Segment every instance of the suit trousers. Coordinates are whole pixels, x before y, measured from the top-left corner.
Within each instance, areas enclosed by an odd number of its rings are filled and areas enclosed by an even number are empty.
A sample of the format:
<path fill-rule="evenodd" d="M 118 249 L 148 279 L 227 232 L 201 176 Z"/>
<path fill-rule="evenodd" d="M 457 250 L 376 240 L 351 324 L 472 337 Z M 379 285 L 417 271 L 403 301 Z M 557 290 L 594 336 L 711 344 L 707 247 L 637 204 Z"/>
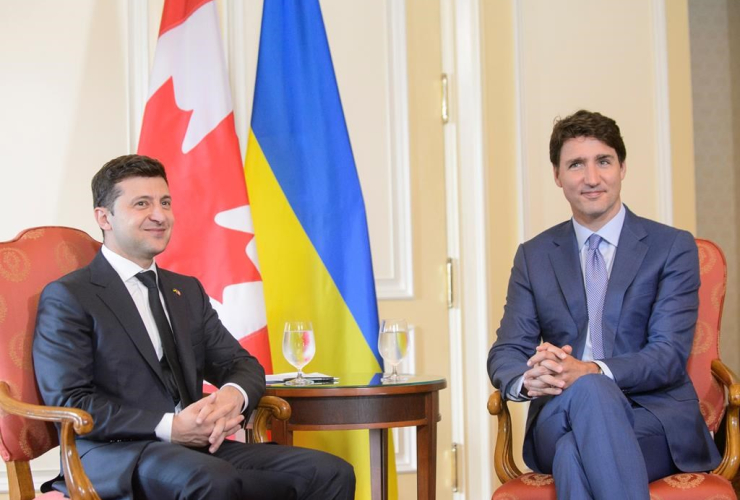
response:
<path fill-rule="evenodd" d="M 142 452 L 133 476 L 134 497 L 155 500 L 183 499 L 296 500 L 353 500 L 355 493 L 355 478 L 352 466 L 336 456 L 319 451 L 296 447 L 289 447 L 272 444 L 247 444 L 226 440 L 215 454 L 209 454 L 207 448 L 193 449 L 170 443 L 152 441 Z"/>
<path fill-rule="evenodd" d="M 632 404 L 613 381 L 604 375 L 587 375 L 580 378 L 560 395 L 547 402 L 530 429 L 535 464 L 528 464 L 540 473 L 553 473 L 558 498 L 579 499 L 649 499 L 648 482 L 678 472 L 672 460 L 662 425 L 648 410 Z"/>

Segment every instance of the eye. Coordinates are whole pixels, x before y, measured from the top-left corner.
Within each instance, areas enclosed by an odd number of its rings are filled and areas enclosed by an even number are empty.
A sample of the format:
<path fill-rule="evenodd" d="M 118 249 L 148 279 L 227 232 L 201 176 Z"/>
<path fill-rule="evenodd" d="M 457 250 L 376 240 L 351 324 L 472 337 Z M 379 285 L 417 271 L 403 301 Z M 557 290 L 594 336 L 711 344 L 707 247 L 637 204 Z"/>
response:
<path fill-rule="evenodd" d="M 161 202 L 162 206 L 167 207 L 171 207 L 171 200 L 164 200 Z"/>
<path fill-rule="evenodd" d="M 135 203 L 136 208 L 137 207 L 145 207 L 147 206 L 147 202 L 144 200 L 140 200 Z"/>
<path fill-rule="evenodd" d="M 574 162 L 570 164 L 568 168 L 571 169 L 576 169 L 581 168 L 583 167 L 583 163 L 579 161 L 578 162 Z"/>

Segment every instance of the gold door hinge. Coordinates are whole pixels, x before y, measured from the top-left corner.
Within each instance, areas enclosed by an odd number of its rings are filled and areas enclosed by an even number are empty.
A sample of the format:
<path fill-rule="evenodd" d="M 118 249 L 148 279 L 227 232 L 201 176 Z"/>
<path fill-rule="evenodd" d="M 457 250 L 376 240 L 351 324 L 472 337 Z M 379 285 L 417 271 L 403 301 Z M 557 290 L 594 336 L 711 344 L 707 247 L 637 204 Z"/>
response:
<path fill-rule="evenodd" d="M 448 123 L 449 119 L 449 79 L 447 74 L 443 73 L 441 76 L 441 116 L 443 124 Z"/>
<path fill-rule="evenodd" d="M 458 457 L 459 445 L 453 442 L 451 450 L 451 478 L 452 492 L 456 492 L 460 491 L 459 485 L 458 474 Z"/>
<path fill-rule="evenodd" d="M 446 295 L 447 301 L 447 305 L 448 309 L 453 308 L 454 302 L 454 262 L 452 258 L 447 258 L 446 265 L 447 291 Z"/>

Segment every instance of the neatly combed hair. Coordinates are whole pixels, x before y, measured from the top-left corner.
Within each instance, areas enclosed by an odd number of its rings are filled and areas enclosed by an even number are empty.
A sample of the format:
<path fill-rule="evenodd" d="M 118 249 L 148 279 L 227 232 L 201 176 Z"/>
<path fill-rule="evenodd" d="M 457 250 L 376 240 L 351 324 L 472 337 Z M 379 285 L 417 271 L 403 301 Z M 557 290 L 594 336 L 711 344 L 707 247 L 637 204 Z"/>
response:
<path fill-rule="evenodd" d="M 93 208 L 104 207 L 112 211 L 113 204 L 121 192 L 118 183 L 127 178 L 134 177 L 161 177 L 167 182 L 166 172 L 163 166 L 158 160 L 146 156 L 133 154 L 118 157 L 107 162 L 94 176 L 91 184 L 93 199 Z"/>
<path fill-rule="evenodd" d="M 561 151 L 564 144 L 567 140 L 579 137 L 591 137 L 599 140 L 615 150 L 620 164 L 626 160 L 626 150 L 623 139 L 616 121 L 597 112 L 592 112 L 585 110 L 580 110 L 564 119 L 556 118 L 549 144 L 550 161 L 555 168 L 559 166 Z"/>

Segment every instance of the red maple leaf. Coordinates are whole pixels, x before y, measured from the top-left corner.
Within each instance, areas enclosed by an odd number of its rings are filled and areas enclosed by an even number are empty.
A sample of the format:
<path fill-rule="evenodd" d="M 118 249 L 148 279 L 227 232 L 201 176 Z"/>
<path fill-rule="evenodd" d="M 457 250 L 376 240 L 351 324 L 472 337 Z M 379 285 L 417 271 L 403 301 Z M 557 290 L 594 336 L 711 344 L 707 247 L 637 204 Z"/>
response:
<path fill-rule="evenodd" d="M 158 159 L 164 164 L 173 201 L 173 210 L 176 220 L 172 238 L 166 251 L 156 258 L 159 265 L 172 271 L 195 276 L 202 282 L 209 296 L 223 303 L 223 290 L 227 285 L 261 280 L 259 272 L 246 254 L 246 247 L 255 235 L 221 227 L 215 221 L 216 214 L 246 205 L 248 201 L 240 151 L 232 112 L 213 130 L 187 154 L 182 154 L 182 143 L 192 112 L 178 109 L 175 100 L 173 83 L 171 77 L 148 101 L 144 117 L 138 153 Z"/>

